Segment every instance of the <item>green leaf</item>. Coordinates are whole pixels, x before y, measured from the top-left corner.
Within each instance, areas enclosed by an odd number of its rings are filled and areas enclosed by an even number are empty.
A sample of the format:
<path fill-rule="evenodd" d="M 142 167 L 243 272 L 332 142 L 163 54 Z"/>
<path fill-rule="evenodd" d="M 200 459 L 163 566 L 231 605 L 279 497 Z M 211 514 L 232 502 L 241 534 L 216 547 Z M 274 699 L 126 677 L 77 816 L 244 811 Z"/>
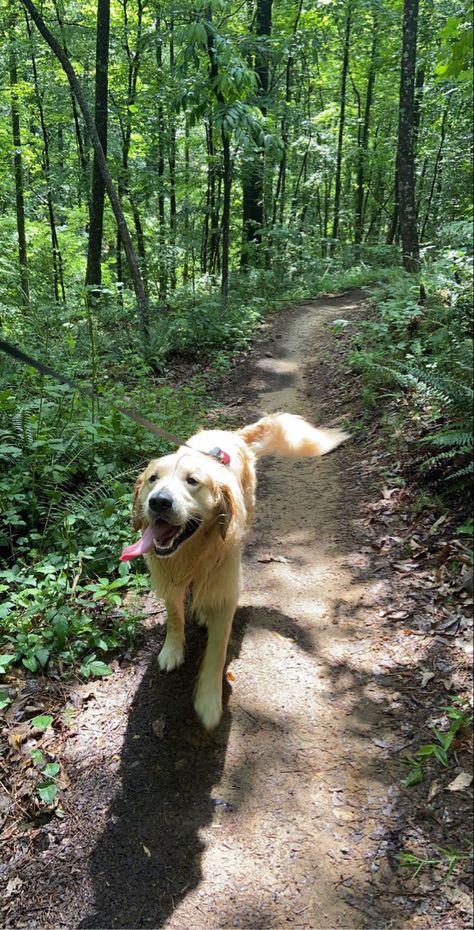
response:
<path fill-rule="evenodd" d="M 409 787 L 422 781 L 423 779 L 423 771 L 421 767 L 412 769 L 409 773 L 401 782 L 405 787 Z"/>
<path fill-rule="evenodd" d="M 22 663 L 27 669 L 33 673 L 37 671 L 38 666 L 38 662 L 34 656 L 30 656 L 22 659 Z"/>
<path fill-rule="evenodd" d="M 57 795 L 58 791 L 58 787 L 54 784 L 44 784 L 39 786 L 38 787 L 38 793 L 41 799 L 48 805 L 52 803 L 55 799 Z"/>
<path fill-rule="evenodd" d="M 87 678 L 92 676 L 103 677 L 109 676 L 113 673 L 111 668 L 105 663 L 95 658 L 95 656 L 92 656 L 88 659 L 86 659 L 80 668 L 81 673 Z"/>
<path fill-rule="evenodd" d="M 46 764 L 42 770 L 42 774 L 49 778 L 53 778 L 59 773 L 60 769 L 60 765 L 55 762 Z"/>
<path fill-rule="evenodd" d="M 64 615 L 58 614 L 52 622 L 52 626 L 57 639 L 60 645 L 63 646 L 66 640 L 69 627 L 69 621 Z"/>
<path fill-rule="evenodd" d="M 11 699 L 6 693 L 6 692 L 0 690 L 0 710 L 2 710 L 6 707 L 11 703 Z"/>
<path fill-rule="evenodd" d="M 33 762 L 35 766 L 41 767 L 44 763 L 44 757 L 42 752 L 38 749 L 32 749 L 30 754 Z"/>
<path fill-rule="evenodd" d="M 46 665 L 50 655 L 50 651 L 43 647 L 38 648 L 40 649 L 35 650 L 35 656 L 39 663 L 43 669 Z"/>
<path fill-rule="evenodd" d="M 446 768 L 449 764 L 448 757 L 446 751 L 440 746 L 434 746 L 434 754 L 438 761 L 442 763 Z"/>
<path fill-rule="evenodd" d="M 39 715 L 33 718 L 32 718 L 30 722 L 32 726 L 41 729 L 47 729 L 52 723 L 54 718 L 50 715 Z"/>
<path fill-rule="evenodd" d="M 0 674 L 3 674 L 7 670 L 8 666 L 12 663 L 14 659 L 14 655 L 10 654 L 0 654 Z"/>

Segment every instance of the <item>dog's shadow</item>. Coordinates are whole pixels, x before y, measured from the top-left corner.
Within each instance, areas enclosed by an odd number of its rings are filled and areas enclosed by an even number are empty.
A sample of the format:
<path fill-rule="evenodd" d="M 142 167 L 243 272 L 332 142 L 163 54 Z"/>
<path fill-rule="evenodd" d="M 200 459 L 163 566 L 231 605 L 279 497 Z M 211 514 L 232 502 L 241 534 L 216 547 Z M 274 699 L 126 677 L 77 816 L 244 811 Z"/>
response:
<path fill-rule="evenodd" d="M 80 924 L 81 928 L 162 927 L 182 899 L 200 884 L 201 877 L 201 856 L 204 848 L 199 833 L 212 819 L 216 804 L 211 790 L 221 780 L 232 717 L 228 705 L 230 686 L 224 681 L 224 711 L 222 721 L 214 733 L 205 734 L 195 717 L 192 707 L 193 687 L 200 655 L 204 645 L 204 631 L 194 624 L 188 624 L 186 664 L 177 672 L 166 676 L 159 671 L 155 657 L 151 660 L 132 704 L 121 756 L 122 787 L 119 794 L 111 803 L 107 819 L 108 825 L 90 855 L 89 866 L 94 888 L 95 901 L 92 911 Z M 292 619 L 274 610 L 247 608 L 236 611 L 228 658 L 238 656 L 246 628 L 251 625 L 289 632 L 302 649 L 309 650 L 313 647 Z"/>

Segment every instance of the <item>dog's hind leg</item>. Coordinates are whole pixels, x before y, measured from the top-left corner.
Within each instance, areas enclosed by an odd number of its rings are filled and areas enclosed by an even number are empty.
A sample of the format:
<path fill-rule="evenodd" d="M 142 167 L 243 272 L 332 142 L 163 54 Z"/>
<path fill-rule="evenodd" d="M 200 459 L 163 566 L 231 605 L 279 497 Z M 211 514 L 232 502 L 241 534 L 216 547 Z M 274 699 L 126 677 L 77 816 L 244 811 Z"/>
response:
<path fill-rule="evenodd" d="M 173 597 L 168 596 L 165 600 L 167 612 L 167 629 L 165 641 L 158 658 L 160 668 L 164 671 L 170 671 L 180 666 L 184 660 L 184 647 L 185 643 L 184 632 L 184 591 L 177 591 Z"/>
<path fill-rule="evenodd" d="M 214 728 L 219 722 L 222 712 L 222 696 L 223 674 L 226 659 L 227 647 L 236 605 L 227 603 L 219 607 L 206 607 L 201 611 L 208 630 L 208 640 L 197 683 L 194 704 L 196 712 L 204 727 L 209 730 Z"/>

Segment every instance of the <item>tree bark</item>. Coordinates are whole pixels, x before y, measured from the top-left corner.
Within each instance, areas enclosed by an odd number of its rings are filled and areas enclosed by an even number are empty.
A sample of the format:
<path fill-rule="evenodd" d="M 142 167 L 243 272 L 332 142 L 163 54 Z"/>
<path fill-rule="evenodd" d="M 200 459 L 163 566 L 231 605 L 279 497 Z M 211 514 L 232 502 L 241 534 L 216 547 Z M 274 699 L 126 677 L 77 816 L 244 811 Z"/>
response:
<path fill-rule="evenodd" d="M 243 206 L 242 219 L 243 227 L 242 236 L 241 267 L 245 267 L 253 257 L 252 250 L 248 248 L 252 243 L 257 244 L 261 242 L 264 220 L 264 149 L 258 145 L 249 163 L 242 168 L 242 186 Z M 259 43 L 259 39 L 270 36 L 272 27 L 272 0 L 257 0 L 255 15 L 255 34 L 257 38 L 257 46 L 254 62 L 254 69 L 257 80 L 257 103 L 262 114 L 266 116 L 269 79 L 269 57 L 268 48 Z"/>
<path fill-rule="evenodd" d="M 432 181 L 426 207 L 426 210 L 420 234 L 420 241 L 423 241 L 430 214 L 435 190 L 441 167 L 443 155 L 443 151 L 446 134 L 448 112 L 448 108 L 446 108 L 443 113 L 440 136 L 440 140 L 433 171 Z"/>
<path fill-rule="evenodd" d="M 286 180 L 288 156 L 289 136 L 289 117 L 290 107 L 292 100 L 292 88 L 294 59 L 293 44 L 298 27 L 303 5 L 302 0 L 299 1 L 292 31 L 292 39 L 285 70 L 285 94 L 283 116 L 281 122 L 282 153 L 280 161 L 274 204 L 272 224 L 275 225 L 277 220 L 277 213 L 280 227 L 283 223 L 285 207 L 286 189 Z"/>
<path fill-rule="evenodd" d="M 167 296 L 167 283 L 166 240 L 165 195 L 165 128 L 163 98 L 164 94 L 163 77 L 163 54 L 161 28 L 161 18 L 160 7 L 157 11 L 155 32 L 156 44 L 156 57 L 158 80 L 158 102 L 157 106 L 158 126 L 158 207 L 159 241 L 160 254 L 159 259 L 159 295 L 161 303 L 165 303 Z"/>
<path fill-rule="evenodd" d="M 337 149 L 336 156 L 335 185 L 333 216 L 332 240 L 332 245 L 331 250 L 334 250 L 339 235 L 340 213 L 341 183 L 342 157 L 345 120 L 346 96 L 347 79 L 349 66 L 349 60 L 350 42 L 352 19 L 352 0 L 349 0 L 347 7 L 346 17 L 341 80 L 341 93 Z"/>
<path fill-rule="evenodd" d="M 20 289 L 22 306 L 28 307 L 30 302 L 29 289 L 25 217 L 23 168 L 22 155 L 20 117 L 19 101 L 17 87 L 18 83 L 17 68 L 17 57 L 14 32 L 14 25 L 12 21 L 11 28 L 12 32 L 9 45 L 9 68 L 11 103 L 11 115 L 15 185 L 15 195 L 20 281 Z"/>
<path fill-rule="evenodd" d="M 88 169 L 88 159 L 83 140 L 79 117 L 78 107 L 74 93 L 70 86 L 71 105 L 72 107 L 79 165 L 78 201 L 80 206 L 82 202 L 82 195 L 86 180 Z M 69 59 L 69 53 L 64 33 L 64 26 L 63 21 L 57 0 L 53 0 L 53 4 L 61 36 L 64 52 Z"/>
<path fill-rule="evenodd" d="M 404 0 L 402 52 L 400 84 L 400 100 L 397 153 L 399 217 L 402 243 L 403 265 L 408 272 L 417 272 L 420 268 L 419 246 L 417 224 L 415 197 L 415 154 L 414 147 L 416 114 L 414 88 L 415 84 L 418 14 L 418 0 Z"/>
<path fill-rule="evenodd" d="M 367 88 L 363 124 L 358 141 L 356 195 L 355 222 L 355 243 L 358 248 L 363 240 L 364 219 L 365 186 L 365 172 L 367 160 L 371 110 L 376 76 L 376 69 L 377 31 L 378 27 L 376 15 L 373 21 L 373 35 L 367 82 Z"/>
<path fill-rule="evenodd" d="M 119 106 L 117 110 L 122 138 L 122 162 L 118 182 L 118 192 L 121 203 L 125 195 L 128 199 L 132 210 L 141 272 L 145 291 L 148 297 L 148 285 L 145 240 L 138 205 L 130 184 L 129 160 L 132 132 L 132 123 L 137 93 L 137 83 L 141 60 L 143 3 L 138 0 L 137 11 L 137 30 L 136 41 L 134 51 L 130 46 L 129 40 L 128 5 L 127 0 L 123 0 L 122 4 L 124 24 L 124 44 L 128 64 L 127 85 L 127 100 L 125 116 L 121 116 Z M 120 235 L 118 234 L 116 248 L 118 253 L 121 249 Z M 117 255 L 117 270 L 121 269 L 121 261 Z"/>
<path fill-rule="evenodd" d="M 230 215 L 232 174 L 229 132 L 222 123 L 221 135 L 223 160 L 222 165 L 223 197 L 222 226 L 221 286 L 221 294 L 224 305 L 227 301 L 228 291 L 230 244 Z M 209 73 L 209 81 L 217 101 L 223 112 L 225 105 L 224 96 L 215 83 L 219 72 L 218 61 L 212 33 L 208 28 L 207 35 L 207 47 L 210 66 Z M 208 24 L 212 24 L 212 8 L 208 7 L 206 13 L 206 20 Z"/>
<path fill-rule="evenodd" d="M 42 165 L 46 181 L 48 213 L 50 228 L 52 255 L 54 293 L 56 302 L 65 301 L 65 292 L 62 257 L 57 234 L 51 179 L 51 167 L 49 137 L 44 111 L 42 93 L 40 88 L 31 26 L 28 14 L 24 9 L 26 25 L 30 43 L 30 49 L 35 96 L 39 115 L 43 139 L 43 146 Z"/>
<path fill-rule="evenodd" d="M 41 34 L 60 62 L 67 76 L 80 108 L 101 170 L 107 192 L 117 223 L 127 259 L 141 317 L 142 326 L 145 342 L 149 342 L 149 307 L 143 283 L 127 225 L 108 167 L 96 127 L 80 84 L 74 69 L 64 51 L 47 27 L 31 0 L 20 0 L 30 14 Z"/>
<path fill-rule="evenodd" d="M 176 264 L 177 209 L 176 188 L 176 126 L 173 103 L 172 100 L 169 109 L 169 143 L 168 156 L 170 193 L 169 204 L 170 261 L 170 284 L 171 290 L 175 290 L 177 285 Z M 169 62 L 170 74 L 173 78 L 175 68 L 174 37 L 174 20 L 172 17 L 170 21 L 169 46 Z"/>
<path fill-rule="evenodd" d="M 107 154 L 108 94 L 108 70 L 109 48 L 110 18 L 110 0 L 98 0 L 97 7 L 96 54 L 95 65 L 95 125 L 105 158 Z M 89 212 L 89 236 L 85 285 L 92 288 L 100 288 L 101 280 L 101 261 L 105 191 L 105 185 L 97 155 L 94 152 L 91 192 Z"/>

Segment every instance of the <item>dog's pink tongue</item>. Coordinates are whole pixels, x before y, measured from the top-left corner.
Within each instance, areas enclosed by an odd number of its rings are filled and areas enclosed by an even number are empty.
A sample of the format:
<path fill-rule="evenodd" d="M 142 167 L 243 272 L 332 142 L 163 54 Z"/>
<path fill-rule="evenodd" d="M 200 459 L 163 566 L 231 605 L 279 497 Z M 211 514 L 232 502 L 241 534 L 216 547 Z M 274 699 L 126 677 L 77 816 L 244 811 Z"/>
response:
<path fill-rule="evenodd" d="M 124 548 L 120 557 L 120 561 L 126 561 L 146 553 L 151 549 L 153 542 L 153 530 L 149 525 L 141 537 L 136 543 Z"/>

